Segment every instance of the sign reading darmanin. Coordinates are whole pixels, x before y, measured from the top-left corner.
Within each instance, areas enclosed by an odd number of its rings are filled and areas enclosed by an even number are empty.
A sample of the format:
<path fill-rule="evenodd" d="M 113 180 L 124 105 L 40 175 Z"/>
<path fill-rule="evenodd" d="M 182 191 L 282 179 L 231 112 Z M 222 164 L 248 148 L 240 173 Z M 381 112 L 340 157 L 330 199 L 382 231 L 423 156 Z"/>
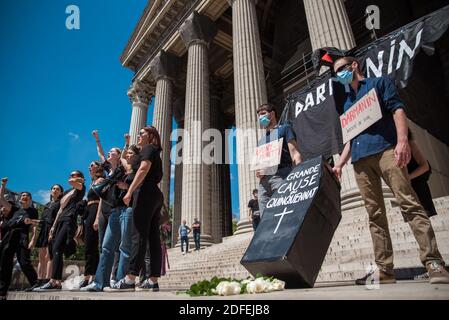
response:
<path fill-rule="evenodd" d="M 343 143 L 348 142 L 376 122 L 382 118 L 382 114 L 376 90 L 373 88 L 342 115 L 340 116 L 340 120 L 343 136 Z"/>

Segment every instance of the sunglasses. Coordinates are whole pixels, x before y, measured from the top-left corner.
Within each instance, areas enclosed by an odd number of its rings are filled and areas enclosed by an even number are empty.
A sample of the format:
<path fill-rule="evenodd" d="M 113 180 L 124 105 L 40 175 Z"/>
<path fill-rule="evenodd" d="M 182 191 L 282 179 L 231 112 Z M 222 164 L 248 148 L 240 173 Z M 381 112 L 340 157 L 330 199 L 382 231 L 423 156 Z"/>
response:
<path fill-rule="evenodd" d="M 72 178 L 80 177 L 79 176 L 79 174 L 75 173 L 71 173 L 70 176 Z"/>
<path fill-rule="evenodd" d="M 339 67 L 335 72 L 336 73 L 338 73 L 342 71 L 352 65 L 352 62 L 348 62 L 350 63 L 347 63 Z"/>

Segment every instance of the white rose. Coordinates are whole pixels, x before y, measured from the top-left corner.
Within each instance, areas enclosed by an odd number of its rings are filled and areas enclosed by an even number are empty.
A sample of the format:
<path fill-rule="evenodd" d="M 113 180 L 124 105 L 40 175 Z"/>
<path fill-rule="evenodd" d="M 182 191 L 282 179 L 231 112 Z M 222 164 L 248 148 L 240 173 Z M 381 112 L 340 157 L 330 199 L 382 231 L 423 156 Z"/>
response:
<path fill-rule="evenodd" d="M 255 281 L 250 281 L 247 285 L 246 290 L 247 288 L 247 292 L 251 294 L 256 293 L 256 288 L 255 290 L 256 286 Z"/>
<path fill-rule="evenodd" d="M 285 282 L 281 280 L 277 279 L 274 279 L 271 283 L 271 289 L 274 291 L 280 291 L 284 290 L 285 286 Z"/>
<path fill-rule="evenodd" d="M 235 295 L 240 293 L 241 289 L 240 284 L 237 282 L 233 282 L 223 281 L 219 283 L 216 288 L 216 292 L 220 295 L 224 296 L 231 295 Z"/>
<path fill-rule="evenodd" d="M 267 281 L 262 278 L 258 278 L 254 281 L 255 285 L 255 293 L 259 293 L 268 292 L 271 284 Z"/>
<path fill-rule="evenodd" d="M 222 281 L 217 285 L 216 290 L 217 294 L 219 295 L 223 295 L 225 285 L 229 283 L 230 282 L 224 281 Z"/>

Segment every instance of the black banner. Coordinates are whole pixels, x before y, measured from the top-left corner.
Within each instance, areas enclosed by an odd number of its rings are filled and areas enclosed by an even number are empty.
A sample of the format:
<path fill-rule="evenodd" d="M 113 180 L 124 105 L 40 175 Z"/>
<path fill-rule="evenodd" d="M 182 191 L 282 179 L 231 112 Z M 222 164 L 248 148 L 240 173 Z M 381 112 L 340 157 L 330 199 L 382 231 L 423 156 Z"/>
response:
<path fill-rule="evenodd" d="M 343 145 L 340 124 L 338 116 L 342 113 L 342 109 L 344 93 L 349 87 L 345 88 L 333 79 L 330 70 L 313 81 L 306 87 L 288 97 L 286 106 L 281 121 L 291 122 L 296 135 L 299 148 L 304 161 L 322 154 L 326 158 L 341 152 Z M 377 40 L 366 46 L 349 53 L 358 58 L 361 63 L 361 67 L 366 77 L 375 77 L 386 76 L 391 77 L 399 88 L 405 88 L 412 73 L 414 59 L 421 50 L 430 55 L 434 52 L 433 43 L 437 40 L 447 31 L 449 24 L 449 5 L 439 10 L 421 18 Z"/>

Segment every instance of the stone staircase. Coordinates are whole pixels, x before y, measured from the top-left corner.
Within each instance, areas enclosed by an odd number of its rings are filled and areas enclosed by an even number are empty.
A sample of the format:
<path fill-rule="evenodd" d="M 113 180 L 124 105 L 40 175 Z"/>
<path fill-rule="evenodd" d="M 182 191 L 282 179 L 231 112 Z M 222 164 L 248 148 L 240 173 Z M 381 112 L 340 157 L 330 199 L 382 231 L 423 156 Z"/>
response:
<path fill-rule="evenodd" d="M 165 276 L 160 279 L 161 287 L 169 289 L 185 289 L 195 282 L 216 276 L 243 279 L 250 275 L 239 262 L 251 240 L 253 233 L 246 233 L 224 238 L 222 243 L 197 251 L 191 251 L 186 255 L 182 255 L 179 248 L 169 249 L 168 252 L 170 264 L 170 268 Z M 317 280 L 319 282 L 350 281 L 365 274 L 366 270 L 374 260 L 371 238 L 369 232 L 367 215 L 365 209 L 361 205 L 342 212 L 342 219 L 329 248 Z M 395 269 L 406 269 L 422 267 L 419 257 L 418 247 L 410 228 L 403 220 L 399 208 L 394 206 L 393 202 L 387 199 L 386 204 L 395 257 Z M 445 260 L 449 262 L 449 197 L 434 199 L 436 208 L 439 214 L 431 219 L 436 235 L 439 248 Z"/>
<path fill-rule="evenodd" d="M 180 248 L 168 249 L 170 268 L 167 272 L 166 276 L 161 277 L 160 282 L 161 287 L 173 289 L 186 289 L 192 284 L 200 280 L 209 279 L 215 276 L 220 277 L 230 277 L 240 279 L 246 278 L 250 275 L 240 263 L 242 257 L 251 240 L 253 233 L 251 232 L 224 238 L 222 243 L 213 245 L 197 251 L 190 250 L 188 254 L 182 255 Z"/>

